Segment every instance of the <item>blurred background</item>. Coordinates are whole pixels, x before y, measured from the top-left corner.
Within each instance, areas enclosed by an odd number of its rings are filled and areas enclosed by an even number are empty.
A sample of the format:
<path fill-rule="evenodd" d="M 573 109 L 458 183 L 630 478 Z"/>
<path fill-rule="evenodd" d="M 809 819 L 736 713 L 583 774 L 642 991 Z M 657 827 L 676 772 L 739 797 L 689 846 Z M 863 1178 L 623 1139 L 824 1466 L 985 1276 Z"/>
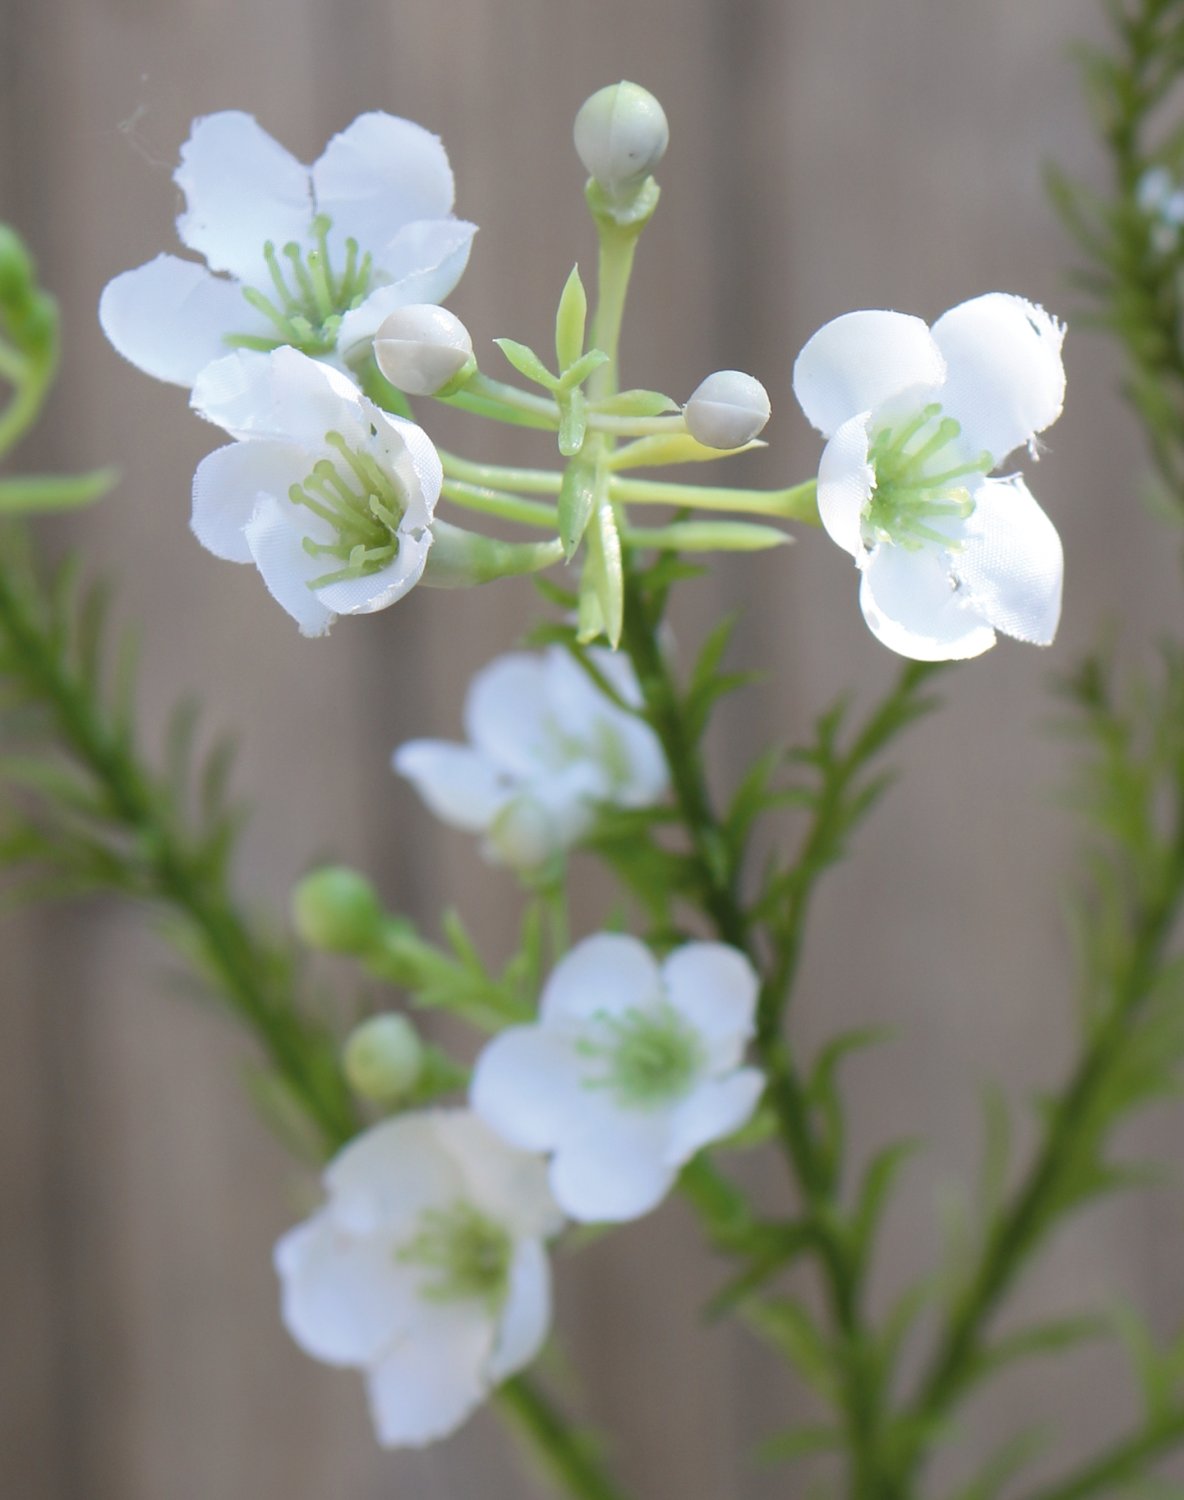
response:
<path fill-rule="evenodd" d="M 240 876 L 248 899 L 281 918 L 290 884 L 315 858 L 334 855 L 373 872 L 387 901 L 428 925 L 452 902 L 495 957 L 519 910 L 513 879 L 479 864 L 472 840 L 436 826 L 387 767 L 392 746 L 415 735 L 455 736 L 470 673 L 521 636 L 536 606 L 525 582 L 454 595 L 418 590 L 395 609 L 307 644 L 249 570 L 212 560 L 187 532 L 190 473 L 218 437 L 189 414 L 184 395 L 126 366 L 100 336 L 94 310 L 106 279 L 175 245 L 172 170 L 194 115 L 242 107 L 306 162 L 359 111 L 382 107 L 442 134 L 457 174 L 457 212 L 481 225 L 470 268 L 451 302 L 495 370 L 494 335 L 546 346 L 557 296 L 573 261 L 595 264 L 569 123 L 588 92 L 626 76 L 659 95 L 673 130 L 658 215 L 643 239 L 623 348 L 626 381 L 685 397 L 709 370 L 737 365 L 764 380 L 775 404 L 767 451 L 718 470 L 720 482 L 782 484 L 810 476 L 820 452 L 788 388 L 794 353 L 820 323 L 853 307 L 891 307 L 931 317 L 978 291 L 1014 290 L 1071 319 L 1080 306 L 1066 276 L 1073 254 L 1043 195 L 1045 161 L 1103 182 L 1069 47 L 1102 29 L 1092 0 L 986 0 L 942 7 L 923 0 L 28 0 L 0 0 L 0 214 L 26 234 L 65 312 L 65 369 L 48 417 L 21 453 L 23 467 L 120 464 L 124 482 L 100 508 L 51 531 L 121 583 L 123 613 L 144 629 L 143 710 L 150 737 L 179 693 L 200 694 L 214 724 L 242 731 L 239 787 L 257 803 Z M 215 1011 L 176 993 L 175 966 L 140 912 L 104 902 L 5 916 L 0 927 L 0 1308 L 0 1489 L 14 1500 L 292 1500 L 535 1496 L 542 1493 L 489 1412 L 426 1454 L 382 1454 L 372 1440 L 359 1378 L 311 1363 L 282 1333 L 269 1254 L 275 1237 L 304 1212 L 309 1184 L 253 1115 L 240 1086 L 247 1045 Z M 983 1082 L 1002 1075 L 1017 1101 L 1060 1076 L 1072 1039 L 1073 962 L 1060 915 L 1076 849 L 1049 681 L 1109 630 L 1132 662 L 1179 616 L 1175 548 L 1141 503 L 1143 458 L 1112 347 L 1078 321 L 1068 337 L 1069 405 L 1031 482 L 1065 539 L 1069 579 L 1061 638 L 1048 653 L 1009 644 L 942 680 L 946 707 L 904 742 L 903 776 L 819 899 L 793 1024 L 801 1048 L 859 1022 L 900 1024 L 903 1039 L 851 1066 L 849 1097 L 857 1151 L 907 1133 L 929 1141 L 891 1215 L 875 1294 L 882 1299 L 939 1254 L 942 1217 L 979 1159 Z M 752 1444 L 811 1410 L 809 1398 L 742 1333 L 700 1323 L 697 1309 L 723 1275 L 675 1204 L 558 1262 L 559 1389 L 602 1427 L 639 1496 L 755 1500 L 797 1492 L 794 1476 L 755 1463 Z M 720 788 L 768 741 L 796 738 L 842 689 L 883 690 L 897 666 L 862 627 L 850 559 L 816 533 L 789 550 L 720 565 L 686 589 L 676 624 L 685 656 L 724 609 L 743 608 L 733 658 L 764 677 L 723 713 L 710 747 Z M 1172 1187 L 1091 1214 L 1042 1261 L 1012 1315 L 1128 1299 L 1170 1331 L 1180 1320 L 1184 1201 Z M 1063 1460 L 1129 1417 L 1117 1358 L 1094 1353 L 999 1386 L 971 1408 L 947 1472 L 1017 1425 L 1058 1423 Z M 429 416 L 459 453 L 551 463 L 545 440 Z M 1172 1158 L 1181 1118 L 1167 1111 L 1141 1125 L 1138 1145 Z M 604 890 L 591 882 L 579 928 L 599 925 Z"/>

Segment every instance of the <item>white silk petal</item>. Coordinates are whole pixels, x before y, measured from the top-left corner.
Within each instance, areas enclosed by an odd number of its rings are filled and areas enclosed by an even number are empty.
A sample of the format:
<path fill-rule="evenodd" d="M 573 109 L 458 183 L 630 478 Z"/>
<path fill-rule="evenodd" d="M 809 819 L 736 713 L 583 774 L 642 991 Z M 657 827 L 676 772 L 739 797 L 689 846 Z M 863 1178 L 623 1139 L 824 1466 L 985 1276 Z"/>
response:
<path fill-rule="evenodd" d="M 916 550 L 882 543 L 870 557 L 862 573 L 860 603 L 867 624 L 879 640 L 890 649 L 914 660 L 964 660 L 981 654 L 995 643 L 994 631 L 973 608 L 964 591 L 955 589 L 948 557 L 944 549 L 927 547 Z"/>
<path fill-rule="evenodd" d="M 826 324 L 807 341 L 794 364 L 793 390 L 808 420 L 828 438 L 853 416 L 871 411 L 912 386 L 938 387 L 945 376 L 945 363 L 926 325 L 920 318 L 891 311 L 866 310 L 847 313 Z"/>
<path fill-rule="evenodd" d="M 1004 479 L 987 479 L 974 491 L 975 511 L 965 524 L 965 548 L 952 559 L 953 568 L 977 610 L 996 629 L 1013 638 L 1033 644 L 1049 645 L 1055 636 L 1060 617 L 1063 577 L 1063 551 L 1058 533 L 1019 475 Z"/>
<path fill-rule="evenodd" d="M 291 485 L 304 482 L 313 462 L 304 448 L 278 442 L 262 441 L 254 443 L 234 443 L 213 451 L 199 463 L 193 480 L 191 527 L 199 542 L 216 556 L 239 564 L 254 561 L 245 533 L 261 494 L 286 498 Z"/>
<path fill-rule="evenodd" d="M 479 671 L 472 680 L 465 701 L 464 720 L 467 737 L 499 767 L 518 776 L 530 776 L 546 758 L 547 724 L 553 716 L 548 700 L 544 662 L 539 656 L 526 653 L 508 653 Z"/>
<path fill-rule="evenodd" d="M 551 1319 L 551 1282 L 549 1262 L 545 1250 L 537 1240 L 525 1240 L 517 1247 L 511 1267 L 508 1293 L 497 1330 L 495 1346 L 486 1370 L 493 1381 L 501 1381 L 529 1364 L 540 1351 L 549 1331 Z"/>
<path fill-rule="evenodd" d="M 759 979 L 746 955 L 727 945 L 713 942 L 692 942 L 674 951 L 663 964 L 662 976 L 669 1001 L 695 1029 L 707 1049 L 709 1065 L 714 1071 L 735 1067 L 754 1028 Z"/>
<path fill-rule="evenodd" d="M 435 221 L 424 221 L 406 226 L 377 256 L 378 274 L 384 279 L 357 308 L 344 313 L 338 336 L 338 349 L 345 360 L 355 356 L 360 347 L 372 340 L 380 324 L 395 310 L 408 305 L 441 302 L 458 283 L 467 265 L 476 226 L 461 220 L 450 219 Z"/>
<path fill-rule="evenodd" d="M 437 1113 L 408 1113 L 378 1123 L 353 1139 L 332 1161 L 323 1175 L 334 1221 L 353 1234 L 377 1233 L 401 1236 L 411 1233 L 422 1212 L 452 1202 L 464 1193 L 464 1174 L 440 1145 Z"/>
<path fill-rule="evenodd" d="M 658 1004 L 663 997 L 660 969 L 647 947 L 639 940 L 626 934 L 600 933 L 584 940 L 564 957 L 551 974 L 540 1001 L 540 1018 L 545 1024 L 580 1029 L 595 1017 L 618 1015 L 633 1008 Z"/>
<path fill-rule="evenodd" d="M 704 1080 L 679 1104 L 670 1117 L 670 1137 L 667 1160 L 669 1165 L 679 1167 L 705 1145 L 730 1135 L 747 1123 L 757 1106 L 765 1085 L 763 1073 L 747 1067 L 723 1077 Z"/>
<path fill-rule="evenodd" d="M 634 1112 L 607 1119 L 576 1141 L 565 1143 L 551 1161 L 551 1188 L 561 1208 L 576 1222 L 621 1222 L 639 1217 L 656 1207 L 673 1185 L 677 1169 L 668 1163 L 670 1130 L 667 1111 Z"/>
<path fill-rule="evenodd" d="M 467 745 L 431 740 L 417 740 L 403 744 L 391 759 L 395 771 L 409 780 L 430 811 L 447 824 L 471 832 L 483 832 L 504 805 L 510 793 L 504 777 L 481 752 Z"/>
<path fill-rule="evenodd" d="M 538 1156 L 519 1149 L 505 1140 L 472 1110 L 436 1110 L 431 1117 L 441 1146 L 452 1156 L 464 1179 L 464 1196 L 486 1214 L 509 1230 L 514 1238 L 541 1238 L 555 1233 L 563 1222 L 548 1189 L 544 1164 Z"/>
<path fill-rule="evenodd" d="M 584 1075 L 592 1070 L 577 1050 L 576 1040 L 544 1026 L 529 1025 L 510 1028 L 488 1042 L 477 1059 L 470 1086 L 470 1105 L 487 1125 L 510 1143 L 524 1150 L 544 1152 L 552 1150 L 568 1135 L 583 1128 L 590 1092 Z"/>
<path fill-rule="evenodd" d="M 273 497 L 264 495 L 259 499 L 244 532 L 251 555 L 271 595 L 298 624 L 301 634 L 307 637 L 318 637 L 327 633 L 336 616 L 309 585 L 330 568 L 334 560 L 310 555 L 303 547 L 304 537 L 314 532 L 316 517 L 309 516 L 307 525 L 297 526 L 293 514 L 293 507 L 286 501 L 282 504 Z"/>
<path fill-rule="evenodd" d="M 441 1304 L 414 1333 L 396 1342 L 366 1374 L 371 1413 L 379 1443 L 385 1447 L 419 1447 L 441 1439 L 459 1427 L 489 1393 L 487 1371 L 495 1329 L 479 1304 Z"/>
<path fill-rule="evenodd" d="M 336 430 L 350 442 L 369 441 L 370 421 L 363 406 L 361 394 L 348 376 L 287 346 L 268 353 L 241 350 L 207 366 L 196 380 L 190 402 L 195 411 L 239 439 L 268 438 L 304 444 L 315 451 L 316 459 L 324 455 L 325 434 Z"/>
<path fill-rule="evenodd" d="M 818 511 L 824 527 L 834 542 L 855 558 L 860 558 L 865 550 L 862 535 L 862 516 L 874 490 L 875 474 L 869 462 L 868 416 L 863 414 L 842 423 L 826 445 L 820 464 L 817 493 Z"/>
<path fill-rule="evenodd" d="M 322 604 L 335 615 L 352 615 L 373 613 L 388 607 L 406 595 L 422 576 L 431 544 L 431 532 L 425 532 L 417 536 L 400 531 L 398 553 L 386 566 L 376 571 L 323 586 L 315 591 Z M 313 578 L 332 572 L 338 564 L 331 558 L 322 557 Z"/>

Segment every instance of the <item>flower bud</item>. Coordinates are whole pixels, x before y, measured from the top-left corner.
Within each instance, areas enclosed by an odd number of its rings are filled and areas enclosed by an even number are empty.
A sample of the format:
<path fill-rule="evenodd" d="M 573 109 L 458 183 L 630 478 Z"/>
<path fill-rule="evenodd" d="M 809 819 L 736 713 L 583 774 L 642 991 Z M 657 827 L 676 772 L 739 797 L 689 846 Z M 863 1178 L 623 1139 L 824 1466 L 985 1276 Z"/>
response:
<path fill-rule="evenodd" d="M 769 397 L 763 385 L 753 377 L 740 371 L 722 370 L 709 375 L 696 389 L 683 409 L 686 428 L 698 442 L 708 447 L 725 450 L 744 446 L 761 432 L 770 417 Z"/>
<path fill-rule="evenodd" d="M 575 148 L 585 168 L 610 200 L 620 201 L 632 196 L 660 161 L 668 146 L 669 130 L 664 111 L 656 98 L 641 86 L 625 81 L 600 89 L 583 104 L 574 123 Z"/>
<path fill-rule="evenodd" d="M 383 929 L 384 913 L 373 886 L 363 876 L 348 868 L 330 866 L 311 872 L 292 891 L 292 918 L 298 934 L 305 943 L 316 949 L 333 953 L 356 954 L 364 953 L 379 941 Z"/>
<path fill-rule="evenodd" d="M 376 1104 L 392 1104 L 407 1096 L 421 1076 L 424 1059 L 423 1045 L 415 1028 L 404 1016 L 394 1013 L 385 1013 L 368 1018 L 353 1030 L 346 1042 L 342 1058 L 345 1077 L 352 1091 L 361 1098 Z"/>
<path fill-rule="evenodd" d="M 430 396 L 459 389 L 477 369 L 471 337 L 462 322 L 451 311 L 435 305 L 415 304 L 399 308 L 386 318 L 377 331 L 374 342 L 375 357 L 382 374 L 398 389 L 412 395 Z"/>

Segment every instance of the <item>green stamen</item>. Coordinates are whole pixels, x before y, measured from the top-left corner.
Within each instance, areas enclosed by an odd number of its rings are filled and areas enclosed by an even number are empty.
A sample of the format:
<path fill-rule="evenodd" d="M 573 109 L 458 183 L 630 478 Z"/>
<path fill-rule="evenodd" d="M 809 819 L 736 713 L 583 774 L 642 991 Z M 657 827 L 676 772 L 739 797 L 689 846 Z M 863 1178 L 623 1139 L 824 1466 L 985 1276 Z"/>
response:
<path fill-rule="evenodd" d="M 288 496 L 292 504 L 306 508 L 330 526 L 337 537 L 332 543 L 306 538 L 302 545 L 310 557 L 336 557 L 345 566 L 312 580 L 307 587 L 317 590 L 330 584 L 366 576 L 384 568 L 399 554 L 399 529 L 405 510 L 405 498 L 394 476 L 383 469 L 372 455 L 354 450 L 338 432 L 326 433 L 325 444 L 339 454 L 346 468 L 345 474 L 330 458 L 319 459 L 304 482 L 290 486 Z"/>
<path fill-rule="evenodd" d="M 399 1264 L 424 1267 L 433 1277 L 424 1281 L 419 1293 L 425 1300 L 442 1303 L 477 1300 L 496 1311 L 504 1300 L 508 1289 L 513 1243 L 508 1231 L 467 1202 L 460 1202 L 446 1208 L 428 1210 L 421 1215 L 414 1238 L 394 1253 Z"/>
<path fill-rule="evenodd" d="M 604 1060 L 604 1074 L 585 1080 L 586 1086 L 610 1089 L 619 1104 L 627 1108 L 646 1109 L 674 1101 L 686 1093 L 694 1081 L 704 1061 L 698 1032 L 669 1003 L 653 1007 L 631 1008 L 619 1015 L 603 1014 L 597 1018 L 604 1040 L 584 1040 L 579 1047 L 585 1055 Z"/>
<path fill-rule="evenodd" d="M 869 443 L 869 461 L 875 473 L 874 490 L 862 514 L 864 542 L 869 546 L 885 541 L 914 550 L 929 542 L 955 550 L 959 543 L 932 523 L 947 518 L 966 520 L 975 508 L 967 482 L 990 472 L 995 463 L 989 454 L 980 454 L 977 459 L 937 467 L 932 463 L 961 436 L 960 424 L 953 418 L 942 415 L 940 405 L 930 403 L 900 429 L 882 428 Z"/>

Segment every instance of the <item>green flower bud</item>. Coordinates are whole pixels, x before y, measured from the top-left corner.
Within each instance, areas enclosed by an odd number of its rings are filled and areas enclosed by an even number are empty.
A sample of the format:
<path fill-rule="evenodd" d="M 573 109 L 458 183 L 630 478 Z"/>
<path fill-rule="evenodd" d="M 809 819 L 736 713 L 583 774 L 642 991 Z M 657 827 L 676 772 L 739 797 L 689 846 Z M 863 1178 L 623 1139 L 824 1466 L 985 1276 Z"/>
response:
<path fill-rule="evenodd" d="M 369 1018 L 354 1029 L 347 1040 L 343 1053 L 344 1072 L 350 1088 L 362 1099 L 381 1105 L 393 1104 L 406 1097 L 420 1078 L 424 1061 L 424 1049 L 420 1037 L 412 1024 L 401 1014 L 387 1013 Z"/>
<path fill-rule="evenodd" d="M 413 395 L 451 394 L 462 387 L 477 370 L 471 337 L 462 322 L 451 311 L 435 305 L 416 304 L 399 308 L 385 319 L 376 333 L 374 347 L 376 361 L 384 377 L 400 390 Z"/>
<path fill-rule="evenodd" d="M 292 917 L 297 932 L 304 942 L 315 949 L 334 953 L 359 954 L 374 946 L 380 939 L 384 918 L 383 910 L 371 883 L 355 871 L 344 867 L 328 866 L 310 873 L 294 889 L 292 895 Z"/>
<path fill-rule="evenodd" d="M 585 102 L 577 114 L 574 129 L 575 148 L 583 164 L 608 199 L 617 202 L 632 198 L 664 155 L 669 141 L 668 121 L 658 100 L 641 86 L 625 81 L 600 89 Z"/>
<path fill-rule="evenodd" d="M 722 370 L 709 375 L 697 388 L 683 409 L 686 428 L 698 442 L 708 447 L 725 450 L 744 446 L 762 431 L 770 416 L 769 397 L 763 385 L 752 376 L 736 370 Z"/>

